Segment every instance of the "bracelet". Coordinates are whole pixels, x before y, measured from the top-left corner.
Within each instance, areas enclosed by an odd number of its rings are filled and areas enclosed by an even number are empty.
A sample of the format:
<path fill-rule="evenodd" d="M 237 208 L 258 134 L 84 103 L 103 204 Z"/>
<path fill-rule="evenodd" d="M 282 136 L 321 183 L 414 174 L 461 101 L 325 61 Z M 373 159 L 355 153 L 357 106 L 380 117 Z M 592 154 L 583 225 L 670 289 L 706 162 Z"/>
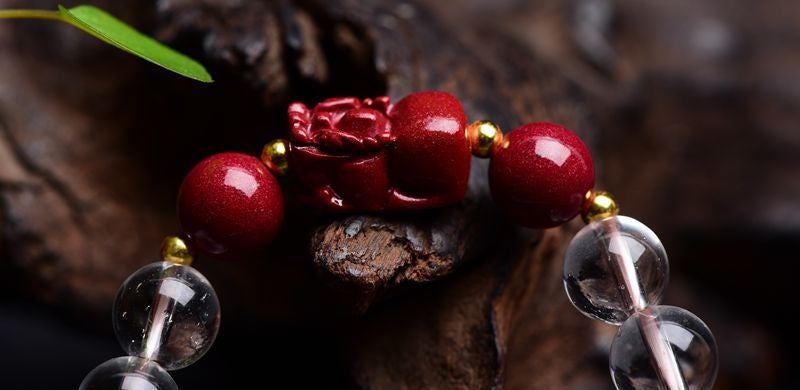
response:
<path fill-rule="evenodd" d="M 259 158 L 239 153 L 219 153 L 199 162 L 185 177 L 178 196 L 177 212 L 185 237 L 167 236 L 161 248 L 162 261 L 145 266 L 130 276 L 119 290 L 113 308 L 113 327 L 118 340 L 129 356 L 109 360 L 88 373 L 80 389 L 125 388 L 139 384 L 162 389 L 178 388 L 167 371 L 183 368 L 198 360 L 212 345 L 220 325 L 220 306 L 212 285 L 191 265 L 194 251 L 225 261 L 265 248 L 279 232 L 284 213 L 284 197 L 318 213 L 399 212 L 439 207 L 459 202 L 466 193 L 472 156 L 490 158 L 489 181 L 493 198 L 505 216 L 523 226 L 540 229 L 558 226 L 580 214 L 587 224 L 570 242 L 564 260 L 563 280 L 569 300 L 582 314 L 620 327 L 610 349 L 609 364 L 614 385 L 620 389 L 710 389 L 716 377 L 718 362 L 716 342 L 709 328 L 696 316 L 681 308 L 659 305 L 668 282 L 669 266 L 665 250 L 657 236 L 647 226 L 629 217 L 618 215 L 618 205 L 610 194 L 594 189 L 594 166 L 586 145 L 568 129 L 552 123 L 528 123 L 504 135 L 498 126 L 487 120 L 468 124 L 461 103 L 451 94 L 433 91 L 412 94 L 393 104 L 388 97 L 361 100 L 350 97 L 326 99 L 310 109 L 302 103 L 293 103 L 288 110 L 290 131 L 288 139 L 268 142 Z"/>

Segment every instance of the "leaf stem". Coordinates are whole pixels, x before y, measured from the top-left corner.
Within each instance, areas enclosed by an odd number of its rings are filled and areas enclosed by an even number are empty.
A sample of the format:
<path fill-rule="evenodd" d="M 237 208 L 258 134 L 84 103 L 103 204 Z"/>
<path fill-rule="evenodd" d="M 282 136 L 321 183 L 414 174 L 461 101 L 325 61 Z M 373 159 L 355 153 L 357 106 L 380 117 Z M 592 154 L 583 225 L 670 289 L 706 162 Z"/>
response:
<path fill-rule="evenodd" d="M 81 5 L 67 9 L 59 4 L 58 11 L 27 9 L 0 9 L 0 19 L 40 19 L 60 21 L 68 23 L 109 44 L 183 76 L 207 83 L 214 82 L 206 69 L 198 62 L 176 51 L 145 35 L 99 8 L 88 5 Z"/>
<path fill-rule="evenodd" d="M 55 20 L 64 21 L 61 15 L 58 11 L 40 10 L 29 10 L 22 9 L 18 10 L 0 10 L 0 19 L 42 19 Z"/>

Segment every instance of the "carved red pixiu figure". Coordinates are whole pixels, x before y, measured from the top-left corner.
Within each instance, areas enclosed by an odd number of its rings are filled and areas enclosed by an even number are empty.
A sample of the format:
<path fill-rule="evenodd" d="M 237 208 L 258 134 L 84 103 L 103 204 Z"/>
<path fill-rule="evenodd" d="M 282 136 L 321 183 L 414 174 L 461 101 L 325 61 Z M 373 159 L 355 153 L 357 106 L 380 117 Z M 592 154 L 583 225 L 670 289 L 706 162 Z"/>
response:
<path fill-rule="evenodd" d="M 408 96 L 392 105 L 388 97 L 360 100 L 350 97 L 327 99 L 309 110 L 303 103 L 294 103 L 289 108 L 291 131 L 288 157 L 293 179 L 299 187 L 298 195 L 303 202 L 325 212 L 380 211 L 396 211 L 429 208 L 455 203 L 461 200 L 466 192 L 470 166 L 471 152 L 465 132 L 466 117 L 460 102 L 452 95 L 442 92 L 420 92 Z"/>

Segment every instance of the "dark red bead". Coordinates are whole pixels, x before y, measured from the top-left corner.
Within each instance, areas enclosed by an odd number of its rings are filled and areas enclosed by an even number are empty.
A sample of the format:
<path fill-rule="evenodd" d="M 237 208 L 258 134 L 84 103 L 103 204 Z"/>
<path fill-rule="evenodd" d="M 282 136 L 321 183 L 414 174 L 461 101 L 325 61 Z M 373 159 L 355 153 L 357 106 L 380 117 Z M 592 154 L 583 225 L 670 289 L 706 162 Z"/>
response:
<path fill-rule="evenodd" d="M 298 190 L 298 200 L 324 212 L 399 211 L 442 206 L 460 201 L 466 192 L 471 159 L 470 146 L 465 134 L 466 117 L 459 101 L 452 95 L 442 92 L 431 91 L 412 94 L 392 105 L 388 97 L 361 100 L 350 97 L 330 98 L 310 109 L 301 103 L 292 104 L 289 109 L 291 147 L 288 156 L 290 175 Z"/>
<path fill-rule="evenodd" d="M 455 203 L 463 198 L 467 189 L 471 159 L 471 148 L 465 132 L 466 124 L 466 116 L 460 102 L 452 95 L 442 92 L 430 91 L 411 94 L 398 102 L 390 113 L 393 131 L 396 141 L 389 149 L 388 166 L 392 182 L 396 188 L 396 196 L 390 200 L 389 209 L 405 209 L 424 208 Z"/>
<path fill-rule="evenodd" d="M 214 257 L 228 259 L 256 252 L 269 244 L 277 233 L 282 223 L 284 209 L 282 193 L 278 182 L 259 159 L 245 154 L 228 152 L 211 156 L 198 163 L 187 175 L 182 183 L 178 197 L 178 215 L 183 230 L 191 239 L 196 248 Z"/>
<path fill-rule="evenodd" d="M 594 165 L 588 150 L 584 143 L 574 133 L 562 126 L 543 122 L 523 125 L 506 135 L 503 146 L 497 149 L 492 157 L 489 170 L 491 191 L 496 204 L 501 208 L 508 217 L 525 226 L 535 228 L 546 228 L 559 225 L 575 217 L 580 211 L 586 192 L 594 186 Z"/>

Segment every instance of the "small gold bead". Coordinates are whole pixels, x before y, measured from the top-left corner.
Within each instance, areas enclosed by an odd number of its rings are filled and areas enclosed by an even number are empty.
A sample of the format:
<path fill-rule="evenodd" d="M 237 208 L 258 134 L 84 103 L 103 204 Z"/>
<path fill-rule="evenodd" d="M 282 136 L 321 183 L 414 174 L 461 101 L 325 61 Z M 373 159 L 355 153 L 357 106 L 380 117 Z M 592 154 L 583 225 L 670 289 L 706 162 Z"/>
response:
<path fill-rule="evenodd" d="M 478 157 L 487 158 L 491 156 L 495 149 L 499 147 L 503 141 L 503 135 L 501 129 L 493 122 L 485 120 L 481 120 L 472 123 L 467 128 L 467 135 L 471 146 L 472 154 Z"/>
<path fill-rule="evenodd" d="M 604 191 L 599 191 L 591 190 L 587 192 L 581 214 L 584 222 L 588 223 L 600 220 L 617 215 L 619 211 L 619 208 L 617 203 L 610 194 Z"/>
<path fill-rule="evenodd" d="M 288 163 L 287 156 L 289 148 L 289 144 L 288 141 L 281 139 L 276 139 L 266 144 L 263 149 L 261 155 L 261 160 L 273 173 L 281 175 L 285 174 L 288 169 Z"/>
<path fill-rule="evenodd" d="M 187 244 L 182 238 L 175 236 L 167 236 L 162 243 L 161 250 L 161 258 L 165 261 L 183 265 L 191 265 L 193 261 L 193 256 Z"/>

